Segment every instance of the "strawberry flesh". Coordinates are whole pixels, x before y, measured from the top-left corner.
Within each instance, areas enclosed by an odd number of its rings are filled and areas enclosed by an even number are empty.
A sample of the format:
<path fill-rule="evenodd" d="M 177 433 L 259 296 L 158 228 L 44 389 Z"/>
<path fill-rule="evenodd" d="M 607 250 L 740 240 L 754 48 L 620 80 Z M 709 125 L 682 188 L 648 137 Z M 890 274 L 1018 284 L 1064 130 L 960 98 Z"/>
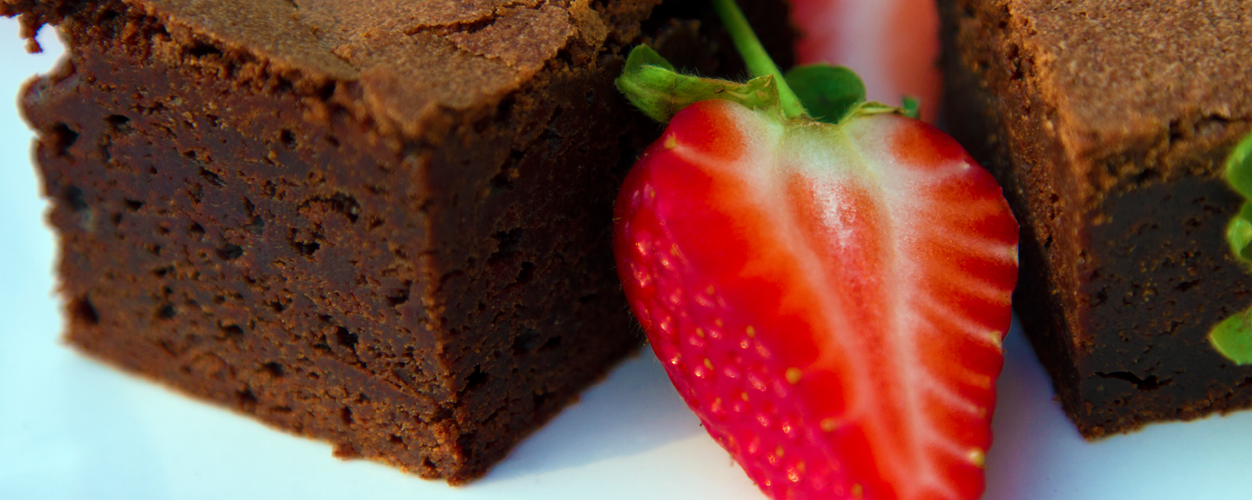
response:
<path fill-rule="evenodd" d="M 776 499 L 974 499 L 984 490 L 982 460 L 991 443 L 990 420 L 995 400 L 995 380 L 1002 366 L 1001 341 L 1011 322 L 1009 300 L 1016 278 L 1017 226 L 995 181 L 948 137 L 922 122 L 891 114 L 864 116 L 839 125 L 784 120 L 769 111 L 756 111 L 728 101 L 712 100 L 695 103 L 678 113 L 628 176 L 617 200 L 614 247 L 625 292 L 672 382 L 712 435 L 767 494 Z"/>

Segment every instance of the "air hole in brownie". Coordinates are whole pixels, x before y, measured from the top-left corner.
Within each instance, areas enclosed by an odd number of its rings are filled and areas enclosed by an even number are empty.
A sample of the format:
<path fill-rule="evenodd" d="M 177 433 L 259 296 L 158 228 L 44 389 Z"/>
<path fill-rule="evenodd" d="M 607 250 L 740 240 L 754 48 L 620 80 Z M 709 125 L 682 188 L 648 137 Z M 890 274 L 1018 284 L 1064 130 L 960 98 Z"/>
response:
<path fill-rule="evenodd" d="M 560 345 L 561 340 L 561 336 L 556 336 L 551 338 L 542 345 L 538 350 L 540 352 L 550 351 Z"/>
<path fill-rule="evenodd" d="M 84 193 L 77 186 L 67 186 L 62 192 L 62 200 L 70 207 L 73 212 L 80 212 L 87 209 L 89 207 L 84 198 Z"/>
<path fill-rule="evenodd" d="M 513 189 L 513 181 L 519 177 L 520 173 L 515 166 L 510 168 L 502 168 L 490 181 L 490 185 L 493 191 L 506 191 Z"/>
<path fill-rule="evenodd" d="M 163 278 L 174 270 L 172 266 L 164 266 L 155 269 L 152 271 L 154 275 L 159 278 Z"/>
<path fill-rule="evenodd" d="M 91 325 L 95 325 L 99 323 L 99 316 L 93 304 L 87 296 L 83 296 L 71 300 L 68 305 L 68 311 L 73 320 Z"/>
<path fill-rule="evenodd" d="M 222 247 L 217 249 L 216 252 L 218 257 L 223 260 L 230 261 L 234 260 L 242 256 L 244 252 L 241 246 L 233 244 L 227 244 Z"/>
<path fill-rule="evenodd" d="M 546 141 L 549 148 L 549 154 L 554 153 L 560 150 L 564 141 L 563 137 L 562 137 L 551 129 L 546 129 L 540 136 L 540 140 Z"/>
<path fill-rule="evenodd" d="M 493 234 L 493 238 L 497 241 L 496 249 L 488 258 L 487 263 L 492 264 L 496 263 L 511 256 L 517 252 L 519 248 L 525 233 L 522 228 L 514 228 L 507 231 L 500 231 Z"/>
<path fill-rule="evenodd" d="M 105 120 L 115 130 L 129 129 L 130 118 L 119 114 L 114 114 L 106 117 Z"/>
<path fill-rule="evenodd" d="M 1192 280 L 1191 281 L 1187 281 L 1181 283 L 1174 288 L 1180 292 L 1185 292 L 1189 290 L 1199 284 L 1200 280 Z"/>
<path fill-rule="evenodd" d="M 350 350 L 355 350 L 355 347 L 358 341 L 358 336 L 343 327 L 338 327 L 335 334 L 336 340 L 338 344 Z"/>
<path fill-rule="evenodd" d="M 276 413 L 285 414 L 293 412 L 292 408 L 288 406 L 275 406 L 270 409 L 271 412 Z"/>
<path fill-rule="evenodd" d="M 124 199 L 124 204 L 128 210 L 133 211 L 131 212 L 137 211 L 142 208 L 144 204 L 142 201 L 138 201 L 129 199 Z"/>
<path fill-rule="evenodd" d="M 122 215 L 120 212 L 116 212 L 111 214 L 109 219 L 112 225 L 119 226 L 122 219 Z"/>
<path fill-rule="evenodd" d="M 1101 290 L 1095 294 L 1095 300 L 1092 304 L 1093 307 L 1102 305 L 1107 302 L 1108 297 L 1106 290 Z"/>
<path fill-rule="evenodd" d="M 296 138 L 292 130 L 288 129 L 282 129 L 279 134 L 279 138 L 284 147 L 288 149 L 293 149 L 296 144 Z"/>
<path fill-rule="evenodd" d="M 585 98 L 587 102 L 594 102 L 596 97 L 596 94 L 594 90 L 590 90 L 585 94 Z"/>
<path fill-rule="evenodd" d="M 519 284 L 523 284 L 529 281 L 533 275 L 535 265 L 530 262 L 523 262 L 515 283 Z"/>
<path fill-rule="evenodd" d="M 155 317 L 160 320 L 167 320 L 171 319 L 176 315 L 176 311 L 172 304 L 166 303 L 158 307 L 154 314 Z"/>
<path fill-rule="evenodd" d="M 1142 186 L 1160 178 L 1160 172 L 1153 169 L 1145 169 L 1145 170 L 1135 175 L 1133 182 L 1142 187 Z"/>
<path fill-rule="evenodd" d="M 394 445 L 398 445 L 403 446 L 404 442 L 402 438 L 399 435 L 391 434 L 388 441 Z"/>
<path fill-rule="evenodd" d="M 433 416 L 431 422 L 438 422 L 448 420 L 453 418 L 454 412 L 451 408 L 444 406 L 440 406 L 436 412 Z"/>
<path fill-rule="evenodd" d="M 194 223 L 189 227 L 188 232 L 194 235 L 205 235 L 205 230 L 203 226 L 196 222 L 192 222 Z"/>
<path fill-rule="evenodd" d="M 296 239 L 294 235 L 290 241 L 291 245 L 297 252 L 306 257 L 312 257 L 320 248 L 320 243 L 313 241 L 304 241 Z"/>
<path fill-rule="evenodd" d="M 255 235 L 258 235 L 262 233 L 265 225 L 265 221 L 259 217 L 253 217 L 248 223 L 243 226 L 243 229 Z"/>
<path fill-rule="evenodd" d="M 1023 70 L 1024 62 L 1021 57 L 1020 52 L 1020 47 L 1015 44 L 1011 44 L 1008 48 L 1007 60 L 1012 68 L 1012 71 L 1010 77 L 1011 80 L 1020 80 L 1024 78 L 1024 74 Z"/>
<path fill-rule="evenodd" d="M 272 310 L 276 313 L 281 313 L 286 309 L 285 305 L 281 301 L 277 300 L 273 300 L 268 302 L 268 304 Z"/>
<path fill-rule="evenodd" d="M 465 391 L 470 391 L 485 384 L 490 380 L 491 376 L 481 370 L 481 366 L 476 366 L 474 371 L 467 377 L 467 381 Z"/>
<path fill-rule="evenodd" d="M 226 300 L 225 296 L 221 295 L 216 295 L 212 298 L 212 302 L 217 305 L 225 304 Z"/>
<path fill-rule="evenodd" d="M 229 339 L 238 339 L 243 337 L 244 333 L 243 329 L 237 325 L 224 325 L 219 327 L 223 334 L 224 338 Z"/>
<path fill-rule="evenodd" d="M 250 389 L 251 388 L 247 388 L 242 391 L 238 391 L 236 394 L 237 404 L 243 410 L 250 413 L 254 412 L 258 400 Z"/>
<path fill-rule="evenodd" d="M 284 370 L 282 365 L 276 362 L 269 362 L 262 365 L 262 369 L 268 373 L 272 376 L 276 378 L 281 378 L 284 374 Z"/>
<path fill-rule="evenodd" d="M 342 193 L 338 193 L 330 198 L 331 209 L 344 215 L 353 223 L 357 221 L 361 212 L 360 205 L 354 197 Z"/>
<path fill-rule="evenodd" d="M 332 136 L 324 136 L 324 140 L 333 147 L 336 148 L 340 147 L 340 141 L 336 138 Z"/>
<path fill-rule="evenodd" d="M 79 133 L 73 130 L 65 123 L 57 122 L 48 133 L 49 137 L 49 142 L 53 148 L 55 156 L 63 157 L 68 156 L 68 150 L 78 139 Z"/>
<path fill-rule="evenodd" d="M 1139 391 L 1153 391 L 1171 383 L 1173 379 L 1167 379 L 1160 381 L 1156 375 L 1150 375 L 1145 379 L 1141 379 L 1132 373 L 1125 371 L 1118 371 L 1109 373 L 1097 372 L 1096 375 L 1103 378 L 1119 379 L 1134 384 Z"/>
<path fill-rule="evenodd" d="M 399 306 L 407 302 L 410 296 L 410 291 L 407 283 L 404 288 L 394 290 L 387 298 L 388 303 L 393 307 Z"/>
<path fill-rule="evenodd" d="M 340 415 L 342 422 L 346 425 L 353 425 L 354 421 L 350 408 L 344 405 L 341 409 Z"/>
<path fill-rule="evenodd" d="M 533 407 L 536 410 L 543 409 L 548 405 L 552 398 L 552 393 L 539 393 L 533 395 L 532 399 Z"/>
<path fill-rule="evenodd" d="M 514 337 L 512 345 L 512 350 L 515 356 L 527 354 L 533 351 L 537 348 L 541 346 L 541 340 L 540 332 L 534 329 L 527 328 Z"/>
<path fill-rule="evenodd" d="M 221 177 L 220 175 L 201 166 L 200 172 L 200 176 L 208 182 L 217 187 L 222 187 L 226 185 L 225 181 Z M 195 157 L 194 156 L 194 151 L 189 152 Z"/>
<path fill-rule="evenodd" d="M 187 49 L 188 55 L 199 58 L 211 56 L 220 56 L 223 52 L 213 45 L 205 42 L 198 42 Z"/>

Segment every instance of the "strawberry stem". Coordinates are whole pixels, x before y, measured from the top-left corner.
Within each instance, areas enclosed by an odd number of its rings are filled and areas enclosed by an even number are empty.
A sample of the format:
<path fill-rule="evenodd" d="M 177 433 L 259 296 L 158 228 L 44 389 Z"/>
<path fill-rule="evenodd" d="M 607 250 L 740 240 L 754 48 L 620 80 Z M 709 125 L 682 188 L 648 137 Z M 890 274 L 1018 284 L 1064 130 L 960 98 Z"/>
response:
<path fill-rule="evenodd" d="M 723 23 L 753 76 L 771 75 L 777 87 L 784 115 L 791 120 L 807 114 L 799 99 L 787 83 L 781 72 L 761 44 L 744 15 L 733 0 L 712 0 L 713 6 Z"/>

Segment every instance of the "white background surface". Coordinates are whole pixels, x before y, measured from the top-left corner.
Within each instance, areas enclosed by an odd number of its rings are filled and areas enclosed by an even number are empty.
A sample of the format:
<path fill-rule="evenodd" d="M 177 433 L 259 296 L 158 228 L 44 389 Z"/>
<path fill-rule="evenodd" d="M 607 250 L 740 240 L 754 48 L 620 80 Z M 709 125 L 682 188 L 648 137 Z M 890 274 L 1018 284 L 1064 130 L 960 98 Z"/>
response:
<path fill-rule="evenodd" d="M 30 159 L 30 135 L 13 105 L 21 81 L 52 66 L 59 47 L 44 30 L 45 55 L 26 55 L 14 21 L 0 18 L 0 141 L 0 499 L 279 499 L 283 498 L 442 499 L 760 499 L 764 498 L 707 436 L 672 389 L 650 351 L 625 363 L 553 422 L 526 441 L 482 481 L 456 489 L 364 461 L 339 461 L 325 444 L 277 432 L 248 419 L 190 399 L 83 358 L 59 342 L 61 319 L 52 272 L 55 255 L 54 238 L 44 223 L 45 204 Z M 1050 383 L 1016 327 L 1006 343 L 1007 364 L 1000 382 L 1000 403 L 995 416 L 996 441 L 987 458 L 988 500 L 1101 499 L 1252 499 L 1252 411 L 1185 424 L 1153 425 L 1143 431 L 1090 444 L 1083 442 L 1054 401 Z"/>

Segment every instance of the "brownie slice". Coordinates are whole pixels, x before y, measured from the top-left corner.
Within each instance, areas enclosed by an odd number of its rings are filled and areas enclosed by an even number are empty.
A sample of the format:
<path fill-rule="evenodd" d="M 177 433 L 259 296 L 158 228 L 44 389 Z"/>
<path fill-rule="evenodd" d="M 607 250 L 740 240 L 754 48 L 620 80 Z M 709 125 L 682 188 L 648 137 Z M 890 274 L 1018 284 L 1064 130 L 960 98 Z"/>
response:
<path fill-rule="evenodd" d="M 1015 301 L 1022 324 L 1050 375 L 1064 408 L 1086 438 L 1133 430 L 1151 421 L 1189 419 L 1252 406 L 1252 367 L 1234 365 L 1211 348 L 1206 335 L 1220 321 L 1252 304 L 1252 275 L 1232 257 L 1223 232 L 1242 201 L 1221 179 L 1224 156 L 1252 128 L 1252 3 L 1236 1 L 1194 3 L 1007 0 L 952 0 L 941 2 L 948 112 L 953 133 L 999 178 L 1022 226 L 1021 275 Z"/>
<path fill-rule="evenodd" d="M 338 456 L 376 459 L 422 475 L 460 483 L 481 475 L 523 436 L 548 419 L 642 341 L 621 295 L 609 247 L 612 204 L 618 184 L 640 150 L 662 129 L 629 107 L 612 85 L 631 43 L 647 42 L 706 71 L 735 70 L 728 57 L 692 46 L 715 47 L 720 36 L 681 16 L 703 17 L 704 9 L 676 6 L 653 10 L 660 0 L 428 0 L 220 0 L 0 1 L 0 15 L 20 15 L 29 37 L 45 23 L 57 24 L 69 52 L 57 70 L 28 84 L 21 105 L 39 136 L 35 153 L 61 247 L 59 270 L 71 344 L 96 357 L 248 414 L 277 427 L 333 442 Z M 789 50 L 786 10 L 773 1 L 748 5 L 774 28 L 766 38 L 777 51 Z"/>

